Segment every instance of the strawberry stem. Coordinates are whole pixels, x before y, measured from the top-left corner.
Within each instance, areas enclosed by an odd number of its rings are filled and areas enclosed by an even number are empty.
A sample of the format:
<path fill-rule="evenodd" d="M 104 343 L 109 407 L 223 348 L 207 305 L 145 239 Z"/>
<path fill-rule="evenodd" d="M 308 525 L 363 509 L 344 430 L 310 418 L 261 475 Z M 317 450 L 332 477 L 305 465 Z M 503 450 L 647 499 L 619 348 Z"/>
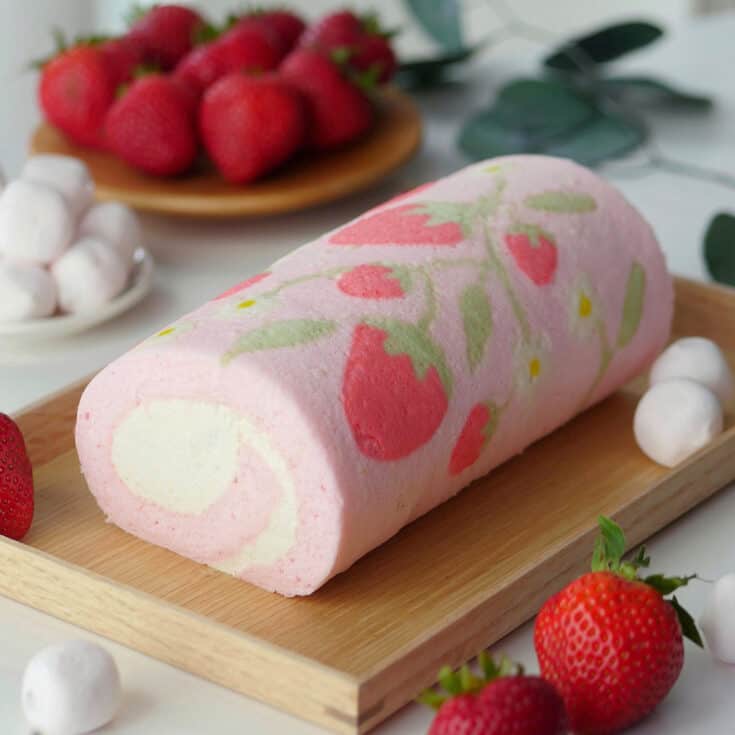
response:
<path fill-rule="evenodd" d="M 477 658 L 481 676 L 475 675 L 467 664 L 456 671 L 447 666 L 442 667 L 438 674 L 438 682 L 444 692 L 431 688 L 426 690 L 417 697 L 418 702 L 437 710 L 448 700 L 455 696 L 463 694 L 476 694 L 483 690 L 490 682 L 502 677 L 523 675 L 524 671 L 522 666 L 515 663 L 504 654 L 497 663 L 486 651 L 482 651 Z"/>
<path fill-rule="evenodd" d="M 655 589 L 663 598 L 689 583 L 692 579 L 698 579 L 697 575 L 668 577 L 662 574 L 655 574 L 640 578 L 638 573 L 641 568 L 649 568 L 650 558 L 646 552 L 645 546 L 641 546 L 633 557 L 627 560 L 623 559 L 626 544 L 624 534 L 619 525 L 609 518 L 601 515 L 598 519 L 600 534 L 596 540 L 591 566 L 593 572 L 612 572 L 632 581 L 639 581 Z M 685 610 L 675 597 L 666 600 L 674 608 L 682 630 L 682 635 L 697 645 L 703 647 L 702 639 L 692 616 Z"/>

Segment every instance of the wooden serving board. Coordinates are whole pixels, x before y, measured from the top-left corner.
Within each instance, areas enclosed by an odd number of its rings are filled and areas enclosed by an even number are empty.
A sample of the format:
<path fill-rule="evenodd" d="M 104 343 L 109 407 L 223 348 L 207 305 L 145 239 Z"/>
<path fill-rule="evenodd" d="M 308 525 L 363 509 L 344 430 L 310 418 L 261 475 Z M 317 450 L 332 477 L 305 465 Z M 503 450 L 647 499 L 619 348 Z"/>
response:
<path fill-rule="evenodd" d="M 372 130 L 364 137 L 352 144 L 333 151 L 300 155 L 269 176 L 247 185 L 237 185 L 226 182 L 210 165 L 201 165 L 197 171 L 177 177 L 159 178 L 145 175 L 111 154 L 75 145 L 52 126 L 43 123 L 35 130 L 30 142 L 30 153 L 51 153 L 74 156 L 86 162 L 94 179 L 97 199 L 122 201 L 137 209 L 167 214 L 200 217 L 264 216 L 302 209 L 334 200 L 368 187 L 407 161 L 420 145 L 422 128 L 419 111 L 409 96 L 395 88 L 386 88 L 378 99 L 376 121 Z"/>
<path fill-rule="evenodd" d="M 79 473 L 72 435 L 80 385 L 19 416 L 36 471 L 37 519 L 24 544 L 0 538 L 0 592 L 206 678 L 343 733 L 367 732 L 432 682 L 441 664 L 459 665 L 534 615 L 544 600 L 587 566 L 599 513 L 615 517 L 623 526 L 631 544 L 637 544 L 694 506 L 735 477 L 735 419 L 729 415 L 726 431 L 695 457 L 671 471 L 652 464 L 636 447 L 631 429 L 634 409 L 642 384 L 639 380 L 546 438 L 407 528 L 309 598 L 286 599 L 266 592 L 138 540 L 105 523 Z M 735 365 L 735 290 L 678 280 L 675 335 L 703 335 L 718 341 Z"/>

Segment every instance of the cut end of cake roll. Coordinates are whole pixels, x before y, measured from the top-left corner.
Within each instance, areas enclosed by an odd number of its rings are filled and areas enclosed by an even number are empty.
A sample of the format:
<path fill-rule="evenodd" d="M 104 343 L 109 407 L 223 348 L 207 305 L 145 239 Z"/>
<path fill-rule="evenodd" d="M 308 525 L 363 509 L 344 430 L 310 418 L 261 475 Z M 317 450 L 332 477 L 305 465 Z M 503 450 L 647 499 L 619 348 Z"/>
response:
<path fill-rule="evenodd" d="M 76 440 L 83 473 L 103 512 L 120 528 L 149 542 L 286 596 L 311 594 L 333 572 L 340 538 L 341 502 L 323 449 L 307 419 L 297 414 L 298 397 L 282 395 L 278 386 L 247 362 L 216 378 L 206 354 L 176 346 L 164 337 L 147 341 L 98 376 L 86 389 L 79 404 Z M 233 391 L 246 384 L 255 396 L 267 396 L 268 413 Z M 273 437 L 287 437 L 286 443 Z"/>

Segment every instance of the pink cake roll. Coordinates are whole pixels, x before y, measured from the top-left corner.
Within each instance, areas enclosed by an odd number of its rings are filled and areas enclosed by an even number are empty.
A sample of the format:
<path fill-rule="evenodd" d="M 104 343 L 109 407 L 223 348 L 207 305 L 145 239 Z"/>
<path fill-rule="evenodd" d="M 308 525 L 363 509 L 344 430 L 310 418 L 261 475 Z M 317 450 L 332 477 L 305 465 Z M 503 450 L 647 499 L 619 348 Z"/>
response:
<path fill-rule="evenodd" d="M 673 285 L 651 228 L 619 192 L 592 172 L 564 159 L 518 155 L 483 162 L 402 195 L 306 245 L 164 329 L 104 369 L 88 386 L 79 405 L 76 441 L 84 475 L 104 514 L 125 531 L 270 590 L 287 595 L 308 595 L 411 522 L 643 371 L 667 342 L 672 315 Z"/>

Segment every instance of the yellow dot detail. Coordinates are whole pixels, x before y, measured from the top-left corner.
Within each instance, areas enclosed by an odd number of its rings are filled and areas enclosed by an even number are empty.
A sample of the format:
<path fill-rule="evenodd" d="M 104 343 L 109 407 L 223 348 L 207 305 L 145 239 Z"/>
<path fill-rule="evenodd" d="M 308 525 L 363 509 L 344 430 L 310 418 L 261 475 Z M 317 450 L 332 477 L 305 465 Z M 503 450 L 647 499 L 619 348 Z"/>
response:
<path fill-rule="evenodd" d="M 529 361 L 529 374 L 532 379 L 536 379 L 540 375 L 541 369 L 541 362 L 536 356 Z"/>
<path fill-rule="evenodd" d="M 581 293 L 579 298 L 578 309 L 579 317 L 586 318 L 590 316 L 592 312 L 592 303 L 585 293 Z"/>
<path fill-rule="evenodd" d="M 156 334 L 157 337 L 162 337 L 167 336 L 175 332 L 175 327 L 170 327 L 163 330 Z"/>
<path fill-rule="evenodd" d="M 238 304 L 238 309 L 246 309 L 252 307 L 256 302 L 255 300 L 249 299 L 251 300 L 246 300 Z"/>

